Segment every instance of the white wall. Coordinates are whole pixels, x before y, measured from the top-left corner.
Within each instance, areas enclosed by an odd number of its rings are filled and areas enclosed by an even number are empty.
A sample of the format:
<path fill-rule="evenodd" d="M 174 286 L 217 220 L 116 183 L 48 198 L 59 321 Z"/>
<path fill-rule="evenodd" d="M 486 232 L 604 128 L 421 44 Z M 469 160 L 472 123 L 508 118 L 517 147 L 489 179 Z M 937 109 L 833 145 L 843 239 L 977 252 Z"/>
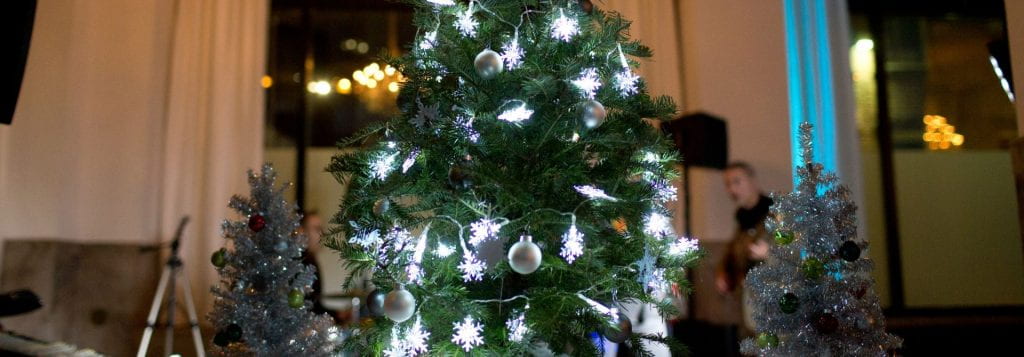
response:
<path fill-rule="evenodd" d="M 640 72 L 648 83 L 651 94 L 671 96 L 676 99 L 682 113 L 705 111 L 728 120 L 730 159 L 750 161 L 757 171 L 762 184 L 767 191 L 790 190 L 792 178 L 788 137 L 789 123 L 782 4 L 778 1 L 710 0 L 606 0 L 603 8 L 617 11 L 635 22 L 630 33 L 653 49 L 656 56 L 641 63 Z M 693 232 L 698 238 L 719 241 L 731 239 L 734 229 L 733 213 L 735 209 L 724 190 L 719 171 L 696 168 L 691 173 Z M 676 219 L 677 227 L 683 221 L 681 212 Z M 676 26 L 677 15 L 682 29 Z M 680 201 L 676 210 L 683 208 Z"/>
<path fill-rule="evenodd" d="M 916 173 L 896 176 L 900 229 L 900 241 L 904 278 L 906 304 L 910 307 L 986 306 L 1024 304 L 1024 260 L 1019 231 L 1016 199 L 1009 154 L 1004 151 L 932 152 L 920 150 L 897 150 L 894 154 L 894 164 L 899 172 Z"/>
<path fill-rule="evenodd" d="M 728 122 L 730 159 L 749 161 L 757 171 L 760 183 L 767 191 L 789 191 L 792 185 L 789 133 L 789 120 L 782 1 L 706 0 L 682 0 L 683 50 L 686 111 L 705 111 L 725 118 Z M 694 233 L 703 239 L 722 240 L 731 239 L 735 225 L 733 218 L 734 205 L 727 197 L 718 171 L 698 169 L 692 176 Z"/>
<path fill-rule="evenodd" d="M 0 238 L 59 238 L 84 241 L 153 242 L 157 240 L 158 181 L 160 173 L 161 119 L 165 104 L 169 44 L 171 1 L 106 0 L 102 2 L 62 0 L 41 0 L 38 4 L 35 26 L 19 103 L 11 126 L 0 126 Z"/>

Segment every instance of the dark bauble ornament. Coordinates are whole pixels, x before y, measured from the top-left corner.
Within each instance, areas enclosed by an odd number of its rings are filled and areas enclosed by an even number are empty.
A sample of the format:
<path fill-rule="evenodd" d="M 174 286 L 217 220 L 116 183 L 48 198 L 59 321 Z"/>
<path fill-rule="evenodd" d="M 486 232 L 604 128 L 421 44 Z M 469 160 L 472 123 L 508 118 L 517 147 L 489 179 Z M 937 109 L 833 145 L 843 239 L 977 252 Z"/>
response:
<path fill-rule="evenodd" d="M 511 246 L 508 253 L 508 259 L 511 269 L 517 273 L 525 275 L 530 274 L 537 270 L 541 263 L 542 259 L 542 253 L 539 247 L 532 241 L 532 236 L 525 236 L 520 237 L 520 241 Z"/>
<path fill-rule="evenodd" d="M 252 281 L 247 290 L 248 295 L 262 294 L 267 292 L 269 288 L 269 285 L 266 279 L 260 276 L 256 276 Z"/>
<path fill-rule="evenodd" d="M 211 257 L 211 262 L 214 266 L 218 268 L 222 268 L 226 266 L 227 262 L 226 253 L 226 249 L 222 248 L 213 253 Z"/>
<path fill-rule="evenodd" d="M 779 345 L 779 339 L 775 334 L 767 333 L 760 333 L 756 339 L 756 343 L 759 348 L 773 348 Z"/>
<path fill-rule="evenodd" d="M 226 331 L 229 339 L 233 342 L 237 342 L 242 340 L 242 336 L 243 332 L 241 327 L 236 324 L 231 324 L 225 328 L 225 332 Z"/>
<path fill-rule="evenodd" d="M 213 339 L 213 343 L 218 346 L 223 347 L 225 347 L 229 345 L 231 341 L 229 341 L 224 331 L 221 331 L 216 333 Z"/>
<path fill-rule="evenodd" d="M 293 308 L 300 308 L 304 306 L 305 300 L 305 295 L 300 289 L 294 289 L 289 292 L 288 297 L 288 305 Z"/>
<path fill-rule="evenodd" d="M 579 5 L 582 11 L 588 14 L 592 13 L 594 6 L 591 0 L 579 0 Z"/>
<path fill-rule="evenodd" d="M 632 334 L 632 324 L 628 317 L 619 311 L 616 325 L 619 329 L 616 329 L 610 326 L 604 326 L 602 329 L 602 334 L 610 341 L 617 343 L 622 343 L 629 339 Z"/>
<path fill-rule="evenodd" d="M 825 269 L 824 264 L 819 259 L 812 257 L 803 260 L 800 268 L 803 274 L 809 279 L 815 280 L 820 278 L 825 273 Z"/>
<path fill-rule="evenodd" d="M 400 323 L 406 321 L 414 314 L 416 306 L 416 301 L 413 295 L 402 287 L 399 287 L 388 293 L 383 304 L 384 315 L 396 322 Z"/>
<path fill-rule="evenodd" d="M 837 255 L 843 259 L 849 262 L 853 262 L 860 258 L 861 252 L 860 246 L 851 241 L 846 241 L 841 245 L 837 251 Z"/>
<path fill-rule="evenodd" d="M 382 216 L 390 210 L 391 204 L 391 200 L 385 197 L 377 200 L 373 206 L 372 212 L 377 216 Z"/>
<path fill-rule="evenodd" d="M 468 168 L 469 166 L 469 162 L 462 162 L 451 167 L 449 171 L 449 185 L 456 190 L 465 190 L 469 189 L 474 185 Z"/>
<path fill-rule="evenodd" d="M 791 293 L 786 293 L 779 299 L 778 304 L 780 309 L 783 313 L 790 314 L 796 312 L 800 305 L 799 298 L 795 294 Z"/>
<path fill-rule="evenodd" d="M 779 230 L 774 232 L 774 238 L 777 244 L 782 245 L 787 245 L 791 243 L 795 240 L 795 236 L 793 232 L 784 230 Z"/>
<path fill-rule="evenodd" d="M 813 324 L 816 330 L 823 334 L 830 334 L 834 333 L 838 330 L 839 326 L 839 321 L 833 314 L 829 313 L 822 313 L 817 316 L 813 322 Z"/>
<path fill-rule="evenodd" d="M 256 232 L 260 232 L 265 228 L 266 224 L 266 220 L 262 215 L 258 214 L 254 214 L 250 216 L 248 222 L 248 226 L 252 231 Z"/>
<path fill-rule="evenodd" d="M 581 112 L 581 119 L 585 127 L 591 129 L 601 126 L 605 121 L 607 116 L 607 112 L 603 104 L 595 100 L 589 100 L 582 104 Z"/>
<path fill-rule="evenodd" d="M 504 62 L 501 56 L 496 52 L 490 49 L 485 49 L 477 55 L 474 61 L 474 66 L 478 75 L 484 79 L 491 79 L 504 70 Z"/>
<path fill-rule="evenodd" d="M 242 337 L 242 330 L 240 326 L 236 324 L 231 324 L 226 327 L 217 333 L 214 338 L 214 343 L 219 346 L 225 347 L 231 343 L 241 341 Z"/>
<path fill-rule="evenodd" d="M 384 311 L 383 308 L 384 301 L 387 294 L 378 289 L 375 289 L 369 293 L 366 299 L 366 303 L 367 309 L 370 314 L 374 316 L 383 316 Z"/>

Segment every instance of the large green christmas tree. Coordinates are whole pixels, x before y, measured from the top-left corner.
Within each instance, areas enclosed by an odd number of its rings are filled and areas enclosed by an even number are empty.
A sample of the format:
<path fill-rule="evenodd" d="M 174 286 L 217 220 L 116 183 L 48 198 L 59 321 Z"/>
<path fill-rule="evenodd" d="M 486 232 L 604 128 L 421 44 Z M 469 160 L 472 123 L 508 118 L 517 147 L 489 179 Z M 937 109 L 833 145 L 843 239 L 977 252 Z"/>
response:
<path fill-rule="evenodd" d="M 651 56 L 650 49 L 628 38 L 629 23 L 618 15 L 602 12 L 585 0 L 405 0 L 416 9 L 417 40 L 408 56 L 387 61 L 407 77 L 398 99 L 402 114 L 343 141 L 341 147 L 362 147 L 336 156 L 328 170 L 348 187 L 328 245 L 339 251 L 356 276 L 367 271 L 386 297 L 374 324 L 362 326 L 346 344 L 366 355 L 470 354 L 479 355 L 527 355 L 543 349 L 588 356 L 600 353 L 590 337 L 596 332 L 615 342 L 626 341 L 638 355 L 645 355 L 643 340 L 670 344 L 678 354 L 680 348 L 666 337 L 634 333 L 618 309 L 625 302 L 655 303 L 665 315 L 673 313 L 672 306 L 658 297 L 672 283 L 686 287 L 684 269 L 698 259 L 695 241 L 674 235 L 665 202 L 675 199 L 676 155 L 652 122 L 669 119 L 676 110 L 669 97 L 650 98 L 643 82 L 634 72 L 632 58 Z"/>

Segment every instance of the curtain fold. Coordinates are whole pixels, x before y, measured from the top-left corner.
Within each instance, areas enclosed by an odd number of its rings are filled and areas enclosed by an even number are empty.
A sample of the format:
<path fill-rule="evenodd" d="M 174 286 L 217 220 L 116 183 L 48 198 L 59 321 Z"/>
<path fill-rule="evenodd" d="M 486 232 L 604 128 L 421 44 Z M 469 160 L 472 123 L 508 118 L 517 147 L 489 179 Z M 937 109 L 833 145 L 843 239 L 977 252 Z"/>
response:
<path fill-rule="evenodd" d="M 166 105 L 159 227 L 164 237 L 172 236 L 181 217 L 187 215 L 192 218 L 185 235 L 182 251 L 200 315 L 205 314 L 213 306 L 208 288 L 217 282 L 216 272 L 208 261 L 210 254 L 221 247 L 220 221 L 234 216 L 226 206 L 232 194 L 248 194 L 245 171 L 261 165 L 263 146 L 264 90 L 259 83 L 265 70 L 268 6 L 268 0 L 178 0 L 175 9 Z"/>

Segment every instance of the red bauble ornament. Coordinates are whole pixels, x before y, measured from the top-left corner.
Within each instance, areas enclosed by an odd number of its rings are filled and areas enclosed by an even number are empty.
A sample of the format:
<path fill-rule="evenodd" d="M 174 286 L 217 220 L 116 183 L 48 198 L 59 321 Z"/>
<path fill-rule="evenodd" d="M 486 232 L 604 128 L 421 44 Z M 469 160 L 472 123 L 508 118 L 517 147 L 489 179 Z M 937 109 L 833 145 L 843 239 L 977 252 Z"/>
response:
<path fill-rule="evenodd" d="M 868 285 L 863 285 L 857 289 L 853 292 L 855 297 L 858 299 L 862 299 L 866 294 L 868 289 Z"/>
<path fill-rule="evenodd" d="M 249 217 L 248 226 L 253 232 L 260 232 L 265 228 L 266 224 L 266 220 L 261 214 L 255 214 Z"/>
<path fill-rule="evenodd" d="M 830 334 L 834 333 L 838 330 L 839 326 L 839 321 L 833 314 L 829 313 L 823 313 L 818 315 L 813 324 L 816 329 L 820 332 L 824 334 Z"/>

